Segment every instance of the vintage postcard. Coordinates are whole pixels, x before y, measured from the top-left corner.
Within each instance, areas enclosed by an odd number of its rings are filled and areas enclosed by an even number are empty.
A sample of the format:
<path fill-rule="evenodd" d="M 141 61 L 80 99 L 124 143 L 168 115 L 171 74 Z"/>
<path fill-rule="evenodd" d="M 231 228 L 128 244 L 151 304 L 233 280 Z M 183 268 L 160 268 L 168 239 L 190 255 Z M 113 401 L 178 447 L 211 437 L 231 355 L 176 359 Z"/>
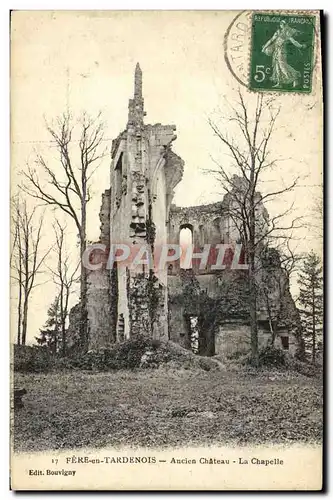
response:
<path fill-rule="evenodd" d="M 11 484 L 13 490 L 137 490 L 320 491 L 323 486 L 323 115 L 321 13 L 317 11 L 15 11 L 11 13 Z"/>

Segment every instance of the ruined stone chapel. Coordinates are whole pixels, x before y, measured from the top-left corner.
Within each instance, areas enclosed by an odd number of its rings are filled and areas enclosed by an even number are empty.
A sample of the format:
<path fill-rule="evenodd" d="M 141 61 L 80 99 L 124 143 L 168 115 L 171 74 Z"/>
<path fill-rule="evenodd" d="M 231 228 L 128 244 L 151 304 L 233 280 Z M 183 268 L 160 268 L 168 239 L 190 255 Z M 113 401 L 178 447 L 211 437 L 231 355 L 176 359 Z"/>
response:
<path fill-rule="evenodd" d="M 142 267 L 133 270 L 130 266 L 115 265 L 110 269 L 104 268 L 88 273 L 88 305 L 89 349 L 97 349 L 141 334 L 164 340 L 171 340 L 196 353 L 207 356 L 237 352 L 248 347 L 250 336 L 246 271 L 236 271 L 232 269 L 215 270 L 208 266 L 201 270 L 195 260 L 190 268 L 185 269 L 176 261 L 162 269 L 153 270 Z M 171 148 L 176 138 L 174 125 L 144 124 L 145 111 L 142 87 L 142 72 L 138 63 L 135 70 L 134 96 L 130 99 L 127 126 L 111 144 L 110 187 L 103 193 L 100 214 L 101 230 L 99 242 L 109 247 L 114 242 L 127 242 L 131 245 L 149 244 L 153 253 L 164 244 L 179 244 L 181 231 L 190 231 L 193 246 L 201 250 L 205 243 L 218 244 L 238 241 L 239 235 L 228 213 L 228 205 L 231 201 L 227 194 L 220 202 L 201 206 L 179 207 L 172 204 L 174 189 L 183 177 L 184 162 Z M 258 312 L 259 342 L 264 344 L 271 336 L 273 319 L 277 343 L 293 353 L 299 348 L 300 338 L 298 312 L 290 293 L 288 280 L 281 269 L 277 252 L 272 251 L 269 257 L 270 272 L 272 277 L 269 289 L 271 307 L 269 316 L 265 300 L 258 300 Z M 264 224 L 268 214 L 261 204 L 261 219 Z"/>

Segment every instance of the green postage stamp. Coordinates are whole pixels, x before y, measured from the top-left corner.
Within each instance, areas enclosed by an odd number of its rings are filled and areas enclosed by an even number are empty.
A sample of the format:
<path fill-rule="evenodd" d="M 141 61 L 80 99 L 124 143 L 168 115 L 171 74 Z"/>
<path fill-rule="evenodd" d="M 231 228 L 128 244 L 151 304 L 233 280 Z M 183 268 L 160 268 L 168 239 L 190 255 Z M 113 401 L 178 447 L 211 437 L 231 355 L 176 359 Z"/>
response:
<path fill-rule="evenodd" d="M 249 89 L 254 90 L 260 90 L 311 93 L 312 88 L 312 75 L 314 64 L 314 51 L 315 17 L 308 15 L 289 15 L 254 13 L 252 19 L 252 38 L 250 58 L 250 68 Z"/>

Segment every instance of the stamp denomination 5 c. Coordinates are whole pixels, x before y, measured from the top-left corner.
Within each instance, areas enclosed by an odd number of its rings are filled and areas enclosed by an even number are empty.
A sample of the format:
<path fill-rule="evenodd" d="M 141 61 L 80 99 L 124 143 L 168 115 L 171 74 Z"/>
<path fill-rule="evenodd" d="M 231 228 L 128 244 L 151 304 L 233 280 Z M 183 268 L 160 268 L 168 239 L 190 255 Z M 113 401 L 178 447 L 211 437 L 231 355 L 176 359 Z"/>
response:
<path fill-rule="evenodd" d="M 254 90 L 260 90 L 311 93 L 312 88 L 312 75 L 314 63 L 315 16 L 305 15 L 288 15 L 276 14 L 254 13 L 252 19 L 252 35 L 250 57 L 250 68 L 249 89 Z"/>

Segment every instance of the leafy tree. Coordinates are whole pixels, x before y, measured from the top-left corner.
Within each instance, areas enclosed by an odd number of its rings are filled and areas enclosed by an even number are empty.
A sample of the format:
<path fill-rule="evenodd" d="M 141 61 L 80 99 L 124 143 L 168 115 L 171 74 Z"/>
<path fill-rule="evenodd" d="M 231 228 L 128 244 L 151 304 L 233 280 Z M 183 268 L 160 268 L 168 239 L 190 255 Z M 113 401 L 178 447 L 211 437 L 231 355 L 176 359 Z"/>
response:
<path fill-rule="evenodd" d="M 62 340 L 62 324 L 60 302 L 60 298 L 61 297 L 57 296 L 54 301 L 51 305 L 48 310 L 48 318 L 44 326 L 40 331 L 40 337 L 35 337 L 38 345 L 46 347 L 52 354 L 58 353 L 62 348 L 61 344 Z"/>
<path fill-rule="evenodd" d="M 317 353 L 321 351 L 323 339 L 323 282 L 322 267 L 320 257 L 311 251 L 304 259 L 299 276 L 298 283 L 300 287 L 299 302 L 300 306 L 300 310 L 303 326 L 303 333 L 306 349 L 311 354 L 312 362 L 315 363 Z"/>

